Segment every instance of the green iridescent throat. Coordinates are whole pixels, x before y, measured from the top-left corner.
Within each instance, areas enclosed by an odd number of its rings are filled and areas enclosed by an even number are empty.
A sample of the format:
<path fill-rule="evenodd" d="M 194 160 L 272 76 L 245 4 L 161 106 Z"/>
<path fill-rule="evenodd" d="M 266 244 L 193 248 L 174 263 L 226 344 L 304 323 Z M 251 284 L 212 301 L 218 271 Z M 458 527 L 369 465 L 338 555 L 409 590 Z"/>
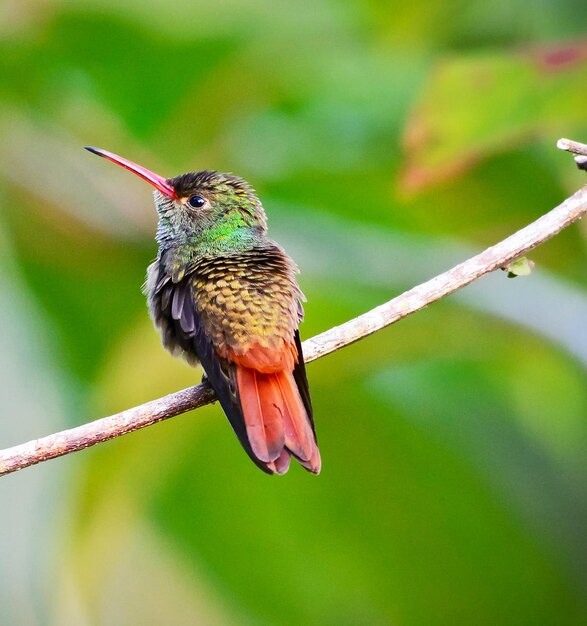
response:
<path fill-rule="evenodd" d="M 159 227 L 159 234 L 164 233 L 160 240 L 161 247 L 164 251 L 167 264 L 174 270 L 181 266 L 188 265 L 198 258 L 220 256 L 232 256 L 255 247 L 265 239 L 264 229 L 262 225 L 256 223 L 253 217 L 241 211 L 231 211 L 216 223 L 200 229 L 184 230 L 179 237 L 169 237 L 171 227 L 170 223 L 165 224 L 162 217 Z"/>
<path fill-rule="evenodd" d="M 189 239 L 186 243 L 192 250 L 195 255 L 204 255 L 241 252 L 252 247 L 264 237 L 257 227 L 239 221 L 222 223 L 211 227 L 198 234 Z"/>

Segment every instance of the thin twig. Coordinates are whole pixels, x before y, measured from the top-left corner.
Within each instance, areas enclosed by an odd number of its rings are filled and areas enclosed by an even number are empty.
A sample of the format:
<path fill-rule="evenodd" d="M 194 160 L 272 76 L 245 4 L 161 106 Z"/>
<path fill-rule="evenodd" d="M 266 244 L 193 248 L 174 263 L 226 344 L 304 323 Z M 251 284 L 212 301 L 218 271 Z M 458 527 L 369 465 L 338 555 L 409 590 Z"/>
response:
<path fill-rule="evenodd" d="M 304 342 L 303 347 L 305 361 L 310 362 L 355 342 L 425 307 L 429 304 L 456 291 L 495 269 L 506 267 L 513 261 L 557 234 L 587 213 L 587 185 L 553 210 L 506 239 L 447 271 L 379 306 L 339 326 L 330 329 Z M 0 451 L 0 477 L 32 465 L 95 445 L 213 402 L 216 396 L 208 384 L 200 384 L 101 419 Z M 560 139 L 558 147 L 587 156 L 587 145 Z"/>
<path fill-rule="evenodd" d="M 574 159 L 578 168 L 582 170 L 587 170 L 587 145 L 567 139 L 563 138 L 557 142 L 557 146 L 559 149 L 568 151 L 576 155 Z"/>
<path fill-rule="evenodd" d="M 587 156 L 587 145 L 585 144 L 564 138 L 560 138 L 557 143 L 557 148 L 570 152 L 577 155 Z"/>

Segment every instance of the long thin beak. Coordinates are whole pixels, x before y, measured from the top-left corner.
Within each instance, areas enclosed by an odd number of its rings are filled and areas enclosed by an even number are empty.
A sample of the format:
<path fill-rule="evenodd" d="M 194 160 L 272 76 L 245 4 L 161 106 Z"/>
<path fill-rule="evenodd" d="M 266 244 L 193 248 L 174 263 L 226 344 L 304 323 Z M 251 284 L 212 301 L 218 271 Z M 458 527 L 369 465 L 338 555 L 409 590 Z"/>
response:
<path fill-rule="evenodd" d="M 171 197 L 176 197 L 176 193 L 174 189 L 166 179 L 141 166 L 108 151 L 85 145 L 85 149 L 97 155 L 105 158 L 119 165 L 135 174 L 152 185 L 162 193 Z"/>

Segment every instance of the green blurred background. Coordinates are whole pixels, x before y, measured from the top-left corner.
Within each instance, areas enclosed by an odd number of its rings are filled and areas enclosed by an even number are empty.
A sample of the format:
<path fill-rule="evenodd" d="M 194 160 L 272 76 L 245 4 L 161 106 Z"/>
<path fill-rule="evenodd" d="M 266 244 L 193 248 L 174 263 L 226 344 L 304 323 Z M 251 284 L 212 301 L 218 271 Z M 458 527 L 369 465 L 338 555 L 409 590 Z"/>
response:
<path fill-rule="evenodd" d="M 167 355 L 151 325 L 140 289 L 146 266 L 155 255 L 155 217 L 148 185 L 80 149 L 88 143 L 114 151 L 167 176 L 207 167 L 238 173 L 253 183 L 265 203 L 272 233 L 299 262 L 306 305 L 305 338 L 349 319 L 508 235 L 556 205 L 586 181 L 568 156 L 554 149 L 558 136 L 587 140 L 587 6 L 584 0 L 412 0 L 408 2 L 321 0 L 150 0 L 1 0 L 0 13 L 0 448 L 112 413 L 198 382 L 201 374 Z M 587 624 L 587 223 L 575 225 L 530 255 L 537 265 L 531 277 L 509 280 L 500 272 L 372 337 L 308 366 L 324 466 L 319 478 L 294 467 L 284 478 L 269 478 L 258 471 L 243 453 L 219 407 L 214 405 L 87 451 L 0 480 L 0 625 L 52 626 L 234 624 L 298 625 Z"/>

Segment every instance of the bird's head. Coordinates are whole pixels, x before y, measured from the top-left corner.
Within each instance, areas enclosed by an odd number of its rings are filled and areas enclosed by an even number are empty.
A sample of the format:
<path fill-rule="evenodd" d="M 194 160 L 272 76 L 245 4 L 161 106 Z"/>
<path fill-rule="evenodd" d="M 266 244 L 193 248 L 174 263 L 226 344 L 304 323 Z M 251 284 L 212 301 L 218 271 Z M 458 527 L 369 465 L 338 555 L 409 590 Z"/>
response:
<path fill-rule="evenodd" d="M 127 169 L 155 187 L 154 197 L 159 220 L 157 239 L 161 245 L 166 246 L 187 243 L 202 243 L 213 248 L 239 243 L 253 236 L 265 235 L 266 229 L 266 219 L 264 209 L 254 190 L 242 178 L 209 170 L 188 173 L 166 179 L 141 166 L 107 151 L 92 147 L 85 147 L 91 152 L 107 159 Z"/>

